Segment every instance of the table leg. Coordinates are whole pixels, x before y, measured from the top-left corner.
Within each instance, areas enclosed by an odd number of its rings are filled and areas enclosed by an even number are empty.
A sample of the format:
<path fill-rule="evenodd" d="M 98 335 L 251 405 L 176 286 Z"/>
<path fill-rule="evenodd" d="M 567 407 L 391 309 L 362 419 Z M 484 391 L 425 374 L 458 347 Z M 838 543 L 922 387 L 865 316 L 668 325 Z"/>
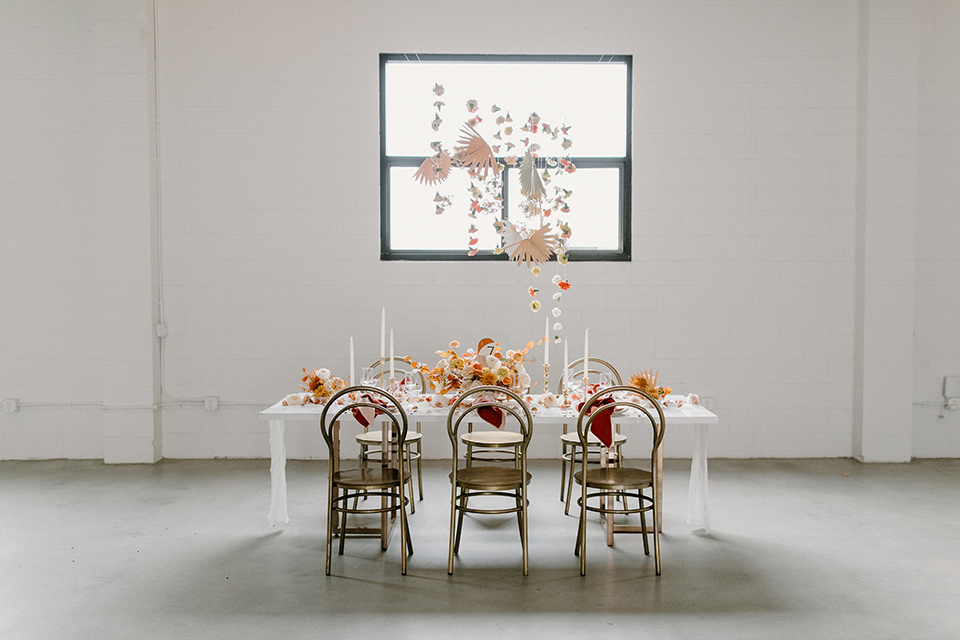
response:
<path fill-rule="evenodd" d="M 281 420 L 269 420 L 270 434 L 271 464 L 271 503 L 269 512 L 267 517 L 272 527 L 278 523 L 288 523 L 285 469 L 286 457 L 284 434 L 285 436 L 285 422 Z"/>
<path fill-rule="evenodd" d="M 692 457 L 688 498 L 687 523 L 695 527 L 709 531 L 708 483 L 706 445 L 707 425 L 703 424 L 694 425 L 695 433 L 694 451 Z"/>

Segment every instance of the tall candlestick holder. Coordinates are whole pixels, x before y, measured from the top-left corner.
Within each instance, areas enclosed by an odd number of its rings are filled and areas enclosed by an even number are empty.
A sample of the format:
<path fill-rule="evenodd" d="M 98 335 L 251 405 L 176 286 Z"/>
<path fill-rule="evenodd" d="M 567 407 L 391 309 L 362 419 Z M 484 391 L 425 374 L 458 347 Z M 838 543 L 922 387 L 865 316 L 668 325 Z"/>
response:
<path fill-rule="evenodd" d="M 549 364 L 543 364 L 544 372 L 544 385 L 543 392 L 544 394 L 549 393 Z"/>

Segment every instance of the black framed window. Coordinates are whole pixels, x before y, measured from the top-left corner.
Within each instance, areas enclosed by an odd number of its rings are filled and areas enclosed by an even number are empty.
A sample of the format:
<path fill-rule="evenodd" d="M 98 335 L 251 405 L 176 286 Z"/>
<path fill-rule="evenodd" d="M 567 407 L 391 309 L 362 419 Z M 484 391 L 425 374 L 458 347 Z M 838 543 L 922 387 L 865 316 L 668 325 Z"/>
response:
<path fill-rule="evenodd" d="M 519 218 L 519 171 L 504 160 L 522 149 L 498 148 L 491 137 L 505 128 L 496 122 L 507 115 L 518 130 L 534 112 L 555 128 L 565 125 L 571 142 L 568 157 L 577 170 L 564 178 L 564 186 L 573 192 L 567 201 L 570 211 L 555 212 L 553 219 L 563 219 L 572 229 L 567 256 L 574 261 L 630 261 L 632 56 L 380 54 L 381 260 L 506 260 L 506 254 L 493 252 L 502 240 L 492 225 L 500 216 L 468 217 L 471 180 L 466 171 L 452 171 L 440 189 L 417 181 L 413 176 L 442 134 L 455 136 L 467 121 L 479 116 L 474 128 L 489 141 L 502 166 L 502 216 L 510 220 Z M 467 254 L 467 228 L 474 225 L 477 253 L 472 257 Z M 435 198 L 440 194 L 452 194 L 450 205 L 438 216 Z M 468 100 L 477 100 L 478 110 L 469 113 L 464 106 Z M 548 169 L 545 158 L 537 159 L 540 170 Z M 445 89 L 440 97 L 433 92 L 436 83 Z"/>

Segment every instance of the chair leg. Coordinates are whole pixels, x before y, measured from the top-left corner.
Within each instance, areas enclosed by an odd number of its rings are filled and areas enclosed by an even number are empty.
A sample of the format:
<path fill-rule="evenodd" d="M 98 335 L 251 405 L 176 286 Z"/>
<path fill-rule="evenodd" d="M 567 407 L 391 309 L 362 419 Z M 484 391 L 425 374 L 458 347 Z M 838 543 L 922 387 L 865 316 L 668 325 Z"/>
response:
<path fill-rule="evenodd" d="M 521 534 L 522 551 L 523 559 L 523 575 L 527 576 L 529 572 L 528 543 L 527 526 L 527 506 L 526 485 L 525 478 L 522 478 L 521 497 L 521 511 L 522 515 Z"/>
<path fill-rule="evenodd" d="M 408 551 L 412 554 L 412 547 L 406 546 L 410 543 L 407 517 L 405 505 L 404 482 L 402 475 L 403 464 L 401 459 L 401 476 L 398 484 L 400 517 L 401 537 L 401 574 L 406 576 L 407 570 L 407 561 Z"/>
<path fill-rule="evenodd" d="M 521 538 L 523 538 L 523 528 L 522 507 L 521 502 L 522 498 L 518 489 L 515 499 L 517 510 L 518 524 L 520 532 Z"/>
<path fill-rule="evenodd" d="M 344 547 L 346 535 L 347 512 L 343 511 L 341 514 L 341 520 L 340 533 L 339 548 L 338 555 L 343 555 L 344 551 Z"/>
<path fill-rule="evenodd" d="M 560 502 L 564 502 L 565 490 L 567 471 L 567 461 L 566 457 L 568 450 L 568 445 L 564 442 L 562 442 L 561 463 Z M 566 432 L 564 428 L 564 433 Z"/>
<path fill-rule="evenodd" d="M 411 514 L 415 514 L 415 502 L 413 499 L 413 479 L 412 468 L 411 447 L 408 445 L 404 447 L 406 455 L 406 465 L 407 469 L 410 474 L 409 484 L 410 494 L 410 510 Z M 401 464 L 401 469 L 403 468 L 403 464 Z M 403 475 L 401 470 L 401 476 Z"/>
<path fill-rule="evenodd" d="M 463 508 L 464 510 L 466 508 L 468 500 L 468 490 L 463 488 L 460 499 L 460 505 L 458 512 L 456 531 L 456 537 L 454 547 L 454 553 L 458 553 L 459 549 L 462 531 L 462 526 L 464 514 Z"/>
<path fill-rule="evenodd" d="M 656 575 L 661 575 L 661 567 L 659 543 L 659 529 L 660 525 L 659 518 L 657 514 L 657 509 L 658 503 L 655 496 L 656 489 L 654 488 L 653 510 L 652 511 L 653 529 L 652 533 L 653 537 Z"/>
<path fill-rule="evenodd" d="M 649 555 L 648 531 L 646 524 L 645 512 L 641 510 L 640 516 L 643 540 L 644 552 L 645 555 Z"/>
<path fill-rule="evenodd" d="M 581 528 L 583 526 L 579 524 L 579 517 L 578 519 L 578 528 L 576 540 L 575 545 L 574 556 L 580 556 L 581 532 Z"/>
<path fill-rule="evenodd" d="M 333 519 L 336 518 L 336 514 L 333 510 L 333 488 L 329 486 L 328 490 L 327 513 L 326 551 L 325 566 L 325 574 L 329 576 L 331 568 L 332 538 Z"/>
<path fill-rule="evenodd" d="M 576 458 L 578 447 L 572 445 L 571 450 L 572 454 L 568 471 L 567 487 L 567 491 L 564 515 L 569 515 L 569 511 L 571 499 L 571 495 L 573 488 L 573 482 Z M 585 452 L 580 455 L 586 455 L 586 452 Z"/>
<path fill-rule="evenodd" d="M 457 508 L 457 487 L 455 482 L 452 482 L 451 508 L 450 523 L 450 530 L 448 554 L 448 574 L 453 574 L 453 569 L 454 544 L 455 536 L 455 528 Z"/>
<path fill-rule="evenodd" d="M 584 484 L 582 485 L 581 500 L 581 505 L 580 520 L 578 532 L 579 538 L 578 542 L 580 561 L 580 572 L 581 576 L 585 576 L 586 566 L 585 556 L 586 556 L 586 512 L 586 488 L 585 484 L 586 478 L 584 478 Z"/>

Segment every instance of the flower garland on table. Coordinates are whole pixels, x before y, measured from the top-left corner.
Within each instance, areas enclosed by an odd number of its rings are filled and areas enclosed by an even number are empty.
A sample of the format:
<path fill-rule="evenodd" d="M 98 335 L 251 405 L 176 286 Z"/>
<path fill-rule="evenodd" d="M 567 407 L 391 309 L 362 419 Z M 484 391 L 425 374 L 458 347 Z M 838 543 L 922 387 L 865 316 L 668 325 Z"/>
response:
<path fill-rule="evenodd" d="M 304 375 L 301 380 L 303 384 L 301 388 L 304 393 L 300 394 L 292 394 L 283 400 L 283 405 L 315 403 L 322 404 L 335 393 L 347 387 L 346 381 L 333 375 L 329 369 L 321 368 L 309 371 L 303 368 Z"/>
<path fill-rule="evenodd" d="M 433 368 L 406 357 L 405 361 L 420 370 L 428 381 L 432 390 L 442 395 L 452 392 L 460 393 L 476 386 L 486 385 L 497 386 L 516 391 L 526 391 L 532 382 L 523 365 L 527 353 L 534 345 L 533 341 L 528 342 L 523 349 L 502 351 L 499 343 L 487 338 L 480 341 L 476 350 L 470 349 L 460 353 L 456 350 L 461 346 L 458 341 L 450 342 L 448 349 L 437 351 L 441 359 Z M 489 354 L 482 353 L 483 348 L 489 348 Z"/>

